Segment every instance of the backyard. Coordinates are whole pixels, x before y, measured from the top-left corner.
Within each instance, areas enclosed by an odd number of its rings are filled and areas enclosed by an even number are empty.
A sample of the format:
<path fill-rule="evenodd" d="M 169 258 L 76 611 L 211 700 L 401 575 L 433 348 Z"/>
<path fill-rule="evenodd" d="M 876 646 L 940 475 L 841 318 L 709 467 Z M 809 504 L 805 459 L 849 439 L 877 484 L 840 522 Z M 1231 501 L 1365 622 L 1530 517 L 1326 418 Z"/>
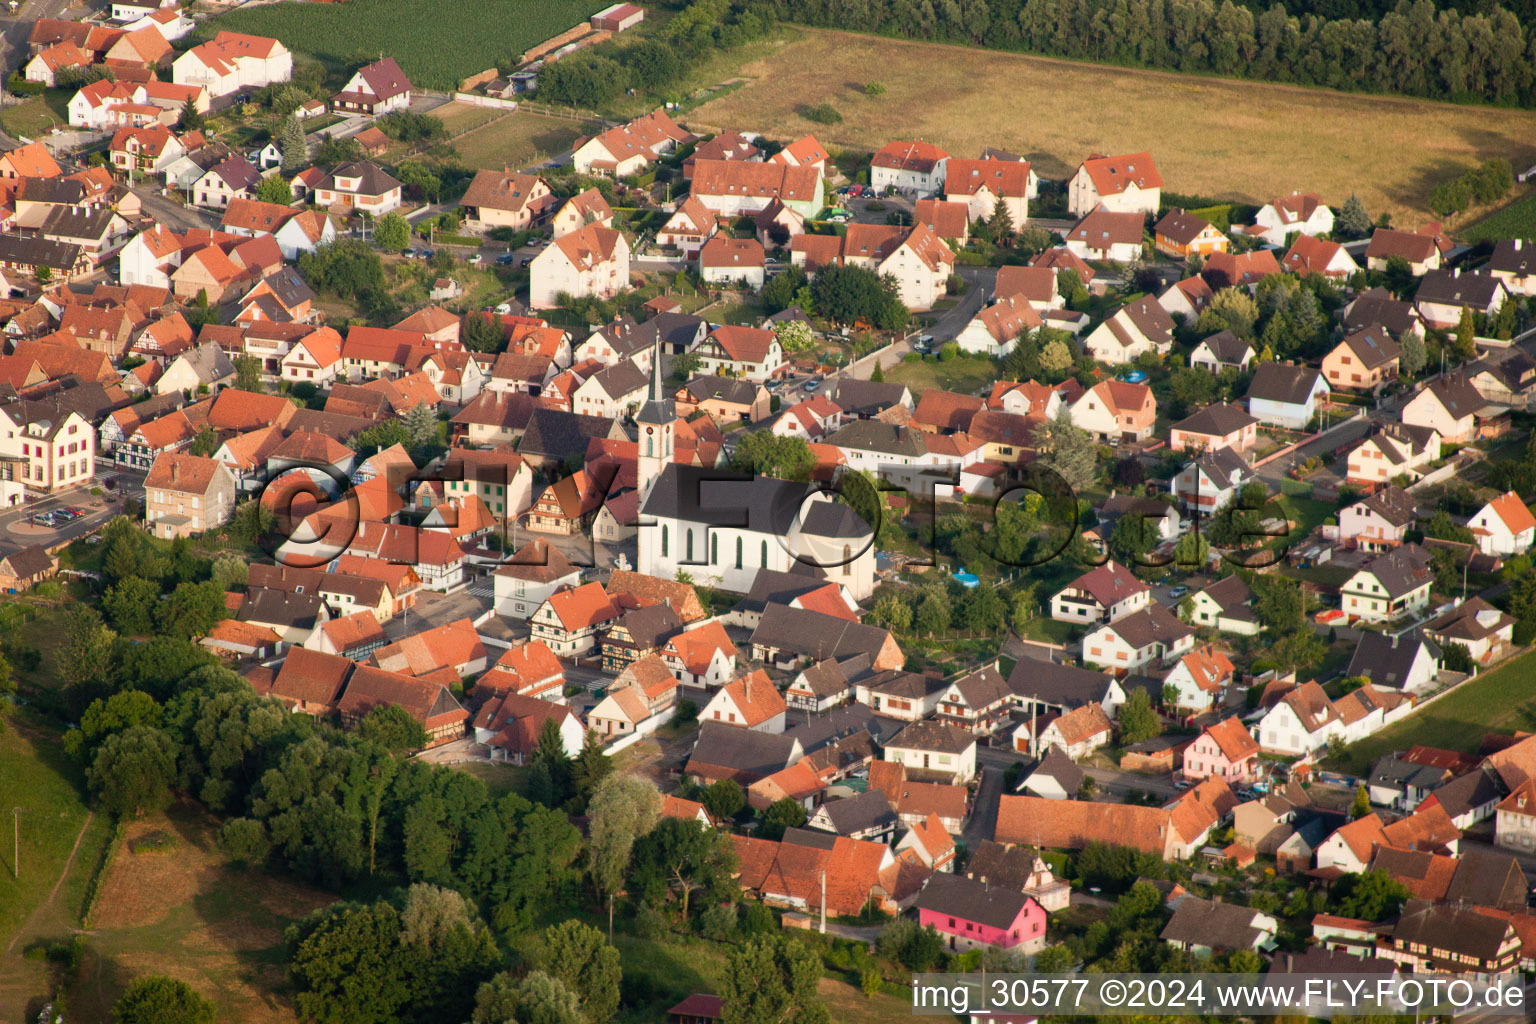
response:
<path fill-rule="evenodd" d="M 498 117 L 445 144 L 458 153 L 459 162 L 470 168 L 481 169 L 525 168 L 543 163 L 568 150 L 585 129 L 584 122 L 519 111 Z M 444 120 L 451 134 L 474 122 L 457 113 L 461 108 L 483 113 L 480 109 L 453 104 Z"/>
<path fill-rule="evenodd" d="M 1528 651 L 1461 685 L 1457 690 L 1401 721 L 1332 755 L 1324 764 L 1358 775 L 1364 773 L 1381 755 L 1421 744 L 1471 753 L 1477 752 L 1488 732 L 1531 731 L 1536 725 L 1536 651 Z"/>

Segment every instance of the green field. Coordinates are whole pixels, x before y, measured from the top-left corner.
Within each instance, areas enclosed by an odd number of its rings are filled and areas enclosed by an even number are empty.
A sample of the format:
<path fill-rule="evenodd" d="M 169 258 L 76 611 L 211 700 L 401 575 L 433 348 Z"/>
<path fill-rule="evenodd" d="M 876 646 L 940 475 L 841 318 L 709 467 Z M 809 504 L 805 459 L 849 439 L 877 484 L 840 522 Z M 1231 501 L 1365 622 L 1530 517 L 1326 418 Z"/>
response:
<path fill-rule="evenodd" d="M 1463 240 L 1470 243 L 1520 238 L 1536 238 L 1536 194 L 1530 194 L 1457 232 Z"/>
<path fill-rule="evenodd" d="M 1536 725 L 1536 652 L 1527 652 L 1502 664 L 1460 687 L 1457 691 L 1400 722 L 1344 749 L 1327 760 L 1327 764 L 1359 775 L 1384 754 L 1421 744 L 1471 753 L 1478 751 L 1487 732 L 1530 730 Z"/>
<path fill-rule="evenodd" d="M 914 362 L 903 361 L 885 372 L 886 381 L 903 383 L 917 396 L 923 391 L 936 388 L 967 394 L 977 393 L 999 377 L 994 364 L 988 359 L 963 357 L 942 361 L 933 356 Z"/>
<path fill-rule="evenodd" d="M 458 0 L 449 9 L 437 0 L 350 0 L 344 3 L 311 3 L 289 2 L 243 8 L 209 21 L 203 31 L 229 30 L 276 37 L 295 53 L 309 54 L 333 65 L 392 55 L 417 87 L 450 91 L 464 78 L 491 67 L 507 70 L 524 51 L 585 21 L 592 14 L 606 6 L 601 0 Z"/>

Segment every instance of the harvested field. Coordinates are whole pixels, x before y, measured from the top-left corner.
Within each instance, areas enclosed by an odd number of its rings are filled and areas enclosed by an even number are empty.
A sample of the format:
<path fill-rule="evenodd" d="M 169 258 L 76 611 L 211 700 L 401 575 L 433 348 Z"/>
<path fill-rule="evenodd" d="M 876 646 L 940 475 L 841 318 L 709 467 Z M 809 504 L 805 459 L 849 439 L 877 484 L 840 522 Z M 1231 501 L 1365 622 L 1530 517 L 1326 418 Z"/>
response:
<path fill-rule="evenodd" d="M 573 142 L 584 133 L 582 122 L 517 111 L 451 140 L 449 144 L 456 151 L 465 165 L 477 169 L 526 168 L 545 161 L 570 148 Z"/>
<path fill-rule="evenodd" d="M 790 32 L 774 50 L 739 69 L 752 82 L 695 109 L 688 121 L 697 125 L 753 130 L 788 139 L 810 131 L 828 145 L 870 150 L 894 139 L 921 137 L 960 155 L 975 156 L 988 144 L 1026 154 L 1044 178 L 1064 178 L 1086 155 L 1151 149 L 1171 192 L 1258 203 L 1293 190 L 1316 191 L 1334 205 L 1356 191 L 1374 217 L 1384 211 L 1412 227 L 1430 217 L 1423 204 L 1431 187 L 1492 157 L 1507 157 L 1518 171 L 1536 162 L 1536 112 L 1445 104 L 1099 66 L 934 44 L 809 29 Z M 817 124 L 801 116 L 807 108 L 828 102 L 841 113 L 841 124 Z M 885 86 L 885 94 L 869 98 L 861 90 L 872 81 Z"/>

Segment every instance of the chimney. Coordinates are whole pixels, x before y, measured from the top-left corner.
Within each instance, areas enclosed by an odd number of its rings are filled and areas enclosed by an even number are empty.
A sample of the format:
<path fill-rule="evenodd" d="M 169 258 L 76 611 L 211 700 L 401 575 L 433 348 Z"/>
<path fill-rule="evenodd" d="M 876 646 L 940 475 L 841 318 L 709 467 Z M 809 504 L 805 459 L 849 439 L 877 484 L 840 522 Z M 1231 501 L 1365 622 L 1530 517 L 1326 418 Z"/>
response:
<path fill-rule="evenodd" d="M 1459 266 L 1458 268 L 1453 268 L 1452 273 L 1453 278 L 1459 278 L 1460 270 Z"/>

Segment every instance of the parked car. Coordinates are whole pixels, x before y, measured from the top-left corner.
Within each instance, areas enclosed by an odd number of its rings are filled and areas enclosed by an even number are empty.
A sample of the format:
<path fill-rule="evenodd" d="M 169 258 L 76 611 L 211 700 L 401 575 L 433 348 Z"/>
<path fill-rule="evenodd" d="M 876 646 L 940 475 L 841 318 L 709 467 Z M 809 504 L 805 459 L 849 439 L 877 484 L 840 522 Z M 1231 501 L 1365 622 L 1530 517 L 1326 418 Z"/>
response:
<path fill-rule="evenodd" d="M 520 267 L 529 267 L 533 261 L 534 257 L 525 256 L 520 259 L 517 265 Z"/>
<path fill-rule="evenodd" d="M 813 378 L 806 381 L 802 386 L 806 392 L 815 392 L 820 386 L 822 382 L 821 378 Z"/>
<path fill-rule="evenodd" d="M 512 313 L 512 306 L 508 303 L 500 303 L 495 307 L 494 312 L 500 315 L 508 315 Z"/>
<path fill-rule="evenodd" d="M 514 264 L 517 259 L 516 255 L 512 253 L 506 253 L 496 257 L 495 264 L 505 266 Z"/>
<path fill-rule="evenodd" d="M 1185 585 L 1180 585 L 1170 589 L 1169 594 L 1172 599 L 1179 600 L 1189 593 L 1189 588 Z"/>

